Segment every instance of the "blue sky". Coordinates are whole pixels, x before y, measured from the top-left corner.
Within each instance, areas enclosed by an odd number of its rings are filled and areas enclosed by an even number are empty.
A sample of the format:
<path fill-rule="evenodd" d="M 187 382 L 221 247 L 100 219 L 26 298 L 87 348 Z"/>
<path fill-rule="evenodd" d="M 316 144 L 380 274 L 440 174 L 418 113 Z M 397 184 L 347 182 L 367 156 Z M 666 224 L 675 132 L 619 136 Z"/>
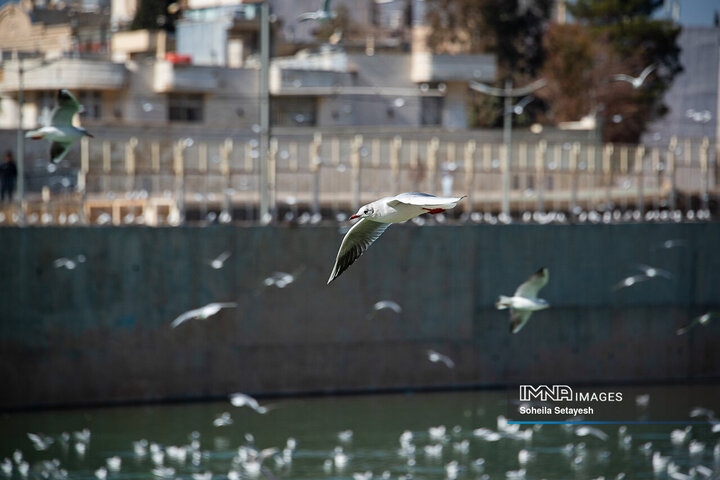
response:
<path fill-rule="evenodd" d="M 709 26 L 713 24 L 713 13 L 716 9 L 720 13 L 720 0 L 679 0 L 680 8 L 680 23 L 687 26 L 702 25 Z"/>

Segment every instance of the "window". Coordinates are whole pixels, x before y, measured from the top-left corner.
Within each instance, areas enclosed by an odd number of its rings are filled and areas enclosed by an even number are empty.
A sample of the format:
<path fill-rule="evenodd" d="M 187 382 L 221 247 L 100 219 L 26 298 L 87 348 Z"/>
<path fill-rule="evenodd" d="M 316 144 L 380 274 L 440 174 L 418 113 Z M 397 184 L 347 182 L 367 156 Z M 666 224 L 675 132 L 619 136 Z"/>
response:
<path fill-rule="evenodd" d="M 312 126 L 316 125 L 316 109 L 317 99 L 314 97 L 283 97 L 274 99 L 271 103 L 271 120 L 274 125 L 285 126 Z"/>
<path fill-rule="evenodd" d="M 80 115 L 85 118 L 96 119 L 102 119 L 102 92 L 97 90 L 90 90 L 88 91 L 84 91 L 78 92 L 78 101 L 82 106 L 80 111 Z"/>
<path fill-rule="evenodd" d="M 199 94 L 170 94 L 168 98 L 168 121 L 193 122 L 203 122 L 203 96 Z"/>
<path fill-rule="evenodd" d="M 430 97 L 426 96 L 421 98 L 421 106 L 422 112 L 421 125 L 440 125 L 441 123 L 443 97 Z"/>

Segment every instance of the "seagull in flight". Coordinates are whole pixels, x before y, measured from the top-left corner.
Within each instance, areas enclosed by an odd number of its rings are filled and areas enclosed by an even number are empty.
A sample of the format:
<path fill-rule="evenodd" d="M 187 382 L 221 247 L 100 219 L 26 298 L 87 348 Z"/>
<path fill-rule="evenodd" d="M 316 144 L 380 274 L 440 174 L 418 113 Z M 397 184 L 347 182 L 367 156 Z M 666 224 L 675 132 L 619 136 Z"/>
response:
<path fill-rule="evenodd" d="M 623 74 L 617 74 L 612 76 L 611 79 L 614 81 L 621 81 L 629 83 L 633 86 L 634 89 L 637 89 L 641 87 L 650 73 L 652 73 L 657 67 L 653 64 L 645 68 L 638 77 L 633 77 L 629 75 Z"/>
<path fill-rule="evenodd" d="M 298 16 L 297 19 L 299 22 L 312 21 L 317 21 L 326 22 L 336 17 L 336 13 L 330 11 L 331 0 L 324 0 L 322 8 L 316 11 L 309 12 L 305 12 Z"/>
<path fill-rule="evenodd" d="M 236 407 L 240 407 L 247 406 L 255 411 L 260 414 L 266 414 L 270 409 L 270 408 L 259 405 L 258 401 L 254 398 L 248 395 L 241 393 L 235 393 L 230 395 L 230 401 L 232 405 Z"/>
<path fill-rule="evenodd" d="M 447 367 L 451 369 L 455 367 L 454 361 L 449 357 L 433 350 L 428 350 L 427 353 L 429 362 L 435 363 L 442 362 Z"/>
<path fill-rule="evenodd" d="M 328 285 L 358 259 L 382 234 L 392 223 L 400 223 L 425 213 L 436 214 L 441 213 L 456 206 L 463 197 L 439 197 L 424 193 L 411 192 L 399 194 L 393 197 L 384 197 L 361 207 L 350 219 L 358 218 L 362 219 L 352 226 L 344 237 L 337 255 L 333 269 L 327 282 Z"/>
<path fill-rule="evenodd" d="M 368 319 L 373 318 L 378 311 L 385 310 L 391 310 L 397 314 L 401 314 L 402 310 L 401 306 L 397 303 L 391 300 L 382 300 L 375 303 L 371 312 L 367 316 Z"/>
<path fill-rule="evenodd" d="M 234 308 L 238 305 L 234 302 L 227 302 L 225 303 L 211 303 L 202 307 L 185 312 L 175 318 L 171 324 L 171 328 L 175 328 L 181 324 L 189 320 L 194 319 L 204 320 L 218 313 L 222 308 Z"/>
<path fill-rule="evenodd" d="M 93 137 L 85 128 L 72 126 L 72 122 L 74 115 L 80 110 L 80 105 L 74 96 L 67 89 L 60 89 L 57 94 L 57 104 L 52 112 L 50 125 L 26 133 L 26 138 L 37 139 L 45 139 L 51 141 L 50 157 L 52 163 L 56 164 L 61 161 L 75 142 L 84 136 Z"/>
<path fill-rule="evenodd" d="M 720 316 L 716 313 L 712 312 L 707 312 L 704 314 L 696 317 L 687 325 L 677 330 L 676 333 L 678 335 L 682 335 L 686 333 L 695 327 L 699 325 L 704 326 L 714 317 Z"/>
<path fill-rule="evenodd" d="M 232 254 L 228 251 L 224 251 L 214 259 L 209 262 L 209 265 L 214 269 L 219 269 L 223 268 L 225 262 L 231 255 Z"/>
<path fill-rule="evenodd" d="M 672 279 L 673 275 L 668 271 L 646 265 L 642 264 L 638 264 L 637 268 L 643 272 L 648 278 L 663 277 L 667 279 Z"/>
<path fill-rule="evenodd" d="M 512 297 L 501 295 L 496 302 L 496 308 L 500 310 L 510 308 L 510 331 L 514 334 L 520 331 L 534 311 L 545 309 L 550 306 L 546 300 L 537 298 L 538 293 L 547 283 L 549 279 L 549 268 L 543 267 L 529 277 L 529 279 L 520 285 L 515 292 Z"/>

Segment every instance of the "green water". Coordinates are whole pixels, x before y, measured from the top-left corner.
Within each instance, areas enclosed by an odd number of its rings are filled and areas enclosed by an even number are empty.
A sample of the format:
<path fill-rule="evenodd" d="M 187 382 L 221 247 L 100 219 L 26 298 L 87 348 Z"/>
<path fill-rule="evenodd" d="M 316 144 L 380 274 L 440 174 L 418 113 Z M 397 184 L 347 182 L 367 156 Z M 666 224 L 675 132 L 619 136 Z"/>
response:
<path fill-rule="evenodd" d="M 30 466 L 28 478 L 59 478 L 57 470 L 66 470 L 70 479 L 92 479 L 108 457 L 119 456 L 123 462 L 118 472 L 108 472 L 107 479 L 157 478 L 150 454 L 139 458 L 134 452 L 133 441 L 145 439 L 162 447 L 190 445 L 191 439 L 199 439 L 199 462 L 195 466 L 189 453 L 184 464 L 165 455 L 163 464 L 176 470 L 169 478 L 193 479 L 192 473 L 212 472 L 214 479 L 227 478 L 229 471 L 238 471 L 240 478 L 315 479 L 360 478 L 352 474 L 371 471 L 374 478 L 447 479 L 446 464 L 458 462 L 458 479 L 507 478 L 506 472 L 525 468 L 525 478 L 572 479 L 616 478 L 622 471 L 628 479 L 653 477 L 651 451 L 668 456 L 684 475 L 699 464 L 720 473 L 720 459 L 712 455 L 720 433 L 712 433 L 710 424 L 694 425 L 685 443 L 673 446 L 669 433 L 682 425 L 628 425 L 627 432 L 632 438 L 622 447 L 617 425 L 597 426 L 608 435 L 607 441 L 591 436 L 580 437 L 558 425 L 545 425 L 534 431 L 531 440 L 504 438 L 492 443 L 473 435 L 473 430 L 482 427 L 497 431 L 497 416 L 508 414 L 508 393 L 499 391 L 474 392 L 410 394 L 271 400 L 260 402 L 273 408 L 263 416 L 247 408 L 236 408 L 225 402 L 0 414 L 0 461 L 19 449 Z M 626 396 L 634 400 L 635 394 L 650 393 L 650 402 L 645 410 L 632 409 L 636 417 L 622 420 L 655 419 L 692 420 L 688 412 L 696 406 L 711 408 L 720 406 L 720 387 L 715 385 L 624 388 Z M 234 460 L 241 445 L 253 445 L 256 449 L 285 448 L 288 438 L 296 439 L 291 463 L 281 466 L 272 456 L 263 461 L 266 471 L 253 478 Z M 74 441 L 61 442 L 61 434 L 86 428 L 92 433 L 85 455 L 78 455 Z M 46 451 L 36 451 L 27 436 L 28 432 L 48 434 L 56 440 Z M 339 445 L 349 459 L 344 469 L 323 466 Z M 405 431 L 412 431 L 415 455 L 400 456 L 400 435 Z M 431 440 L 427 429 L 444 425 L 447 431 L 445 440 Z M 234 419 L 232 425 L 213 427 L 213 420 L 225 411 Z M 440 457 L 427 456 L 423 447 L 434 443 L 443 445 Z M 705 448 L 691 456 L 688 447 L 689 440 L 704 442 Z M 520 466 L 518 451 L 525 450 L 534 458 Z M 352 430 L 352 441 L 342 443 L 337 433 Z M 469 448 L 466 453 L 454 446 L 468 439 Z M 482 471 L 472 465 L 479 458 L 485 459 Z M 61 466 L 53 468 L 41 462 L 54 459 Z M 642 452 L 641 444 L 652 443 L 648 454 Z M 22 478 L 15 466 L 11 478 Z"/>

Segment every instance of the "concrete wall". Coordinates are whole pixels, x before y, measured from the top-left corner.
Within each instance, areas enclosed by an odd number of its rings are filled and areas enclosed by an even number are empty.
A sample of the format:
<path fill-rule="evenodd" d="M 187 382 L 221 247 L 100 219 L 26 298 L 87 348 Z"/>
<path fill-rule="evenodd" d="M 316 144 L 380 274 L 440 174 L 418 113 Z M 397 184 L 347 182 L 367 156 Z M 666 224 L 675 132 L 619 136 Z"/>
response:
<path fill-rule="evenodd" d="M 0 379 L 0 407 L 216 396 L 236 391 L 260 393 L 470 384 L 489 385 L 520 381 L 605 382 L 720 378 L 720 355 L 717 345 L 720 320 L 678 337 L 674 331 L 708 309 L 720 307 L 720 223 L 553 226 L 392 226 L 358 262 L 329 286 L 325 286 L 341 237 L 335 225 L 301 228 L 217 226 L 205 228 L 0 228 Z M 507 313 L 492 308 L 498 293 L 510 294 L 521 281 L 541 266 L 550 267 L 550 282 L 541 293 L 553 307 L 536 314 L 518 335 L 509 335 Z M 615 293 L 610 286 L 634 271 L 636 263 L 646 263 L 673 271 L 674 280 L 655 279 Z M 170 322 L 183 311 L 216 301 L 236 301 L 240 306 L 205 321 L 191 321 L 171 330 Z M 264 277 L 274 271 L 292 271 L 305 268 L 298 281 L 283 289 L 260 289 Z M 393 299 L 404 308 L 400 316 L 383 310 L 373 318 L 366 317 L 375 301 Z M 426 360 L 426 350 L 432 348 L 450 356 L 457 362 L 454 371 Z M 88 260 L 73 270 L 53 268 L 53 259 L 83 254 Z M 233 253 L 222 270 L 214 270 L 206 263 L 226 249 Z M 667 250 L 654 248 L 665 239 L 684 239 L 688 246 Z"/>

